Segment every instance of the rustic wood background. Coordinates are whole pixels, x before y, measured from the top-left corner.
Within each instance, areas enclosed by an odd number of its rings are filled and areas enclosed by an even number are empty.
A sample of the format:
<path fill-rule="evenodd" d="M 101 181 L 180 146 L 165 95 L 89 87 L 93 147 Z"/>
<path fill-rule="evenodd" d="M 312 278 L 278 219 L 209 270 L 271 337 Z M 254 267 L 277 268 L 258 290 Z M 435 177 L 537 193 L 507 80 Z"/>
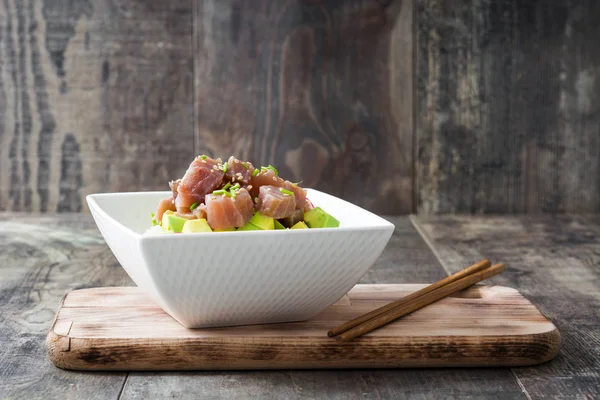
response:
<path fill-rule="evenodd" d="M 441 0 L 302 0 L 291 2 L 271 0 L 0 0 L 0 210 L 49 211 L 86 211 L 85 195 L 93 192 L 167 189 L 166 181 L 181 175 L 194 155 L 201 153 L 248 158 L 258 164 L 277 164 L 284 176 L 324 190 L 380 213 L 481 213 L 600 212 L 600 3 L 595 1 Z"/>

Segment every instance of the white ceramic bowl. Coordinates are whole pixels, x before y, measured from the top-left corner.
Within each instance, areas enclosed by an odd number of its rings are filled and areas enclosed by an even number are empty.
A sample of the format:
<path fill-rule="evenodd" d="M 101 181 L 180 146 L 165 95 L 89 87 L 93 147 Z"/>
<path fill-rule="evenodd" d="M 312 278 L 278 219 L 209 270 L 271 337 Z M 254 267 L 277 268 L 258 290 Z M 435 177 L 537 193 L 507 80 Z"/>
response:
<path fill-rule="evenodd" d="M 320 229 L 229 232 L 157 235 L 142 235 L 150 226 L 150 212 L 154 211 L 159 200 L 168 196 L 171 192 L 148 192 L 95 194 L 87 196 L 89 207 L 98 227 L 115 256 L 135 283 L 154 298 L 157 304 L 185 327 L 194 328 L 297 321 L 309 319 L 336 302 L 356 284 L 378 258 L 392 235 L 394 227 L 391 223 L 361 208 L 333 196 L 308 188 L 308 198 L 340 221 L 340 228 Z"/>

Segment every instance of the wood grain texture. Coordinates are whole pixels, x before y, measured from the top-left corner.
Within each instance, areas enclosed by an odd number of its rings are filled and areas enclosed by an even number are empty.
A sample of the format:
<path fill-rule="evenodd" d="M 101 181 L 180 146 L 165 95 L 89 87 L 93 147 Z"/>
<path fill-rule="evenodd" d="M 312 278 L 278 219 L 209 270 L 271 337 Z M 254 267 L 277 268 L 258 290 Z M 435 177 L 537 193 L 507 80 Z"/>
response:
<path fill-rule="evenodd" d="M 1 0 L 0 5 L 0 160 L 0 210 L 47 211 L 80 211 L 86 209 L 84 195 L 95 192 L 162 189 L 169 179 L 182 174 L 186 169 L 185 161 L 193 158 L 193 81 L 191 0 L 160 1 L 88 0 L 69 1 Z"/>
<path fill-rule="evenodd" d="M 600 374 L 598 368 L 600 364 L 600 253 L 600 216 L 562 217 L 499 217 L 473 218 L 449 217 L 419 217 L 413 221 L 435 251 L 449 273 L 456 272 L 463 263 L 488 257 L 493 261 L 501 261 L 507 264 L 507 271 L 493 280 L 498 284 L 513 286 L 540 308 L 543 314 L 556 324 L 562 335 L 562 345 L 559 354 L 553 361 L 535 368 L 520 368 L 512 370 L 531 398 L 596 398 L 600 384 Z"/>
<path fill-rule="evenodd" d="M 48 354 L 54 364 L 64 369 L 83 370 L 205 370 L 350 368 L 386 368 L 532 365 L 545 362 L 557 355 L 560 339 L 559 331 L 535 307 L 514 289 L 497 286 L 477 286 L 443 299 L 349 343 L 340 342 L 327 336 L 328 329 L 421 289 L 425 285 L 358 285 L 348 293 L 349 302 L 341 301 L 306 322 L 189 330 L 183 327 L 157 306 L 148 306 L 149 298 L 138 288 L 98 288 L 77 290 L 69 293 L 63 301 L 47 338 Z M 106 296 L 111 296 L 111 304 L 106 304 Z"/>
<path fill-rule="evenodd" d="M 412 209 L 412 159 L 413 143 L 412 114 L 412 36 L 413 1 L 397 0 L 384 5 L 375 1 L 354 1 L 284 2 L 276 1 L 204 0 L 195 3 L 195 75 L 197 152 L 222 156 L 234 154 L 260 165 L 270 163 L 278 167 L 282 175 L 310 187 L 320 188 L 379 213 L 409 213 Z"/>
<path fill-rule="evenodd" d="M 47 359 L 44 341 L 53 318 L 53 314 L 66 290 L 102 285 L 132 285 L 131 281 L 115 259 L 98 232 L 90 216 L 64 213 L 60 216 L 36 215 L 20 213 L 0 214 L 0 399 L 15 399 L 116 399 L 125 379 L 125 374 L 118 373 L 93 375 L 67 373 L 54 367 Z"/>
<path fill-rule="evenodd" d="M 421 0 L 416 13 L 418 30 L 417 59 L 417 130 L 416 181 L 419 213 L 493 213 L 596 212 L 600 210 L 600 54 L 597 50 L 597 39 L 600 35 L 600 3 L 593 0 L 562 2 L 503 0 L 473 0 L 458 2 L 447 0 Z"/>

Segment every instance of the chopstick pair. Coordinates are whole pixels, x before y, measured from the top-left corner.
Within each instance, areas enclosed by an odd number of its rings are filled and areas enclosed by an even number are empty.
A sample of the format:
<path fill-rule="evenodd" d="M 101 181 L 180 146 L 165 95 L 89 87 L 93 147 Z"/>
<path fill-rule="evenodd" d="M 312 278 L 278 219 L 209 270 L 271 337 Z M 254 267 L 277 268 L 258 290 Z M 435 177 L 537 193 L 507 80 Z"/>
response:
<path fill-rule="evenodd" d="M 483 260 L 469 267 L 420 290 L 370 312 L 353 320 L 347 322 L 329 331 L 327 336 L 336 338 L 340 341 L 349 341 L 363 335 L 441 299 L 500 273 L 505 269 L 504 263 L 491 266 L 490 260 Z"/>

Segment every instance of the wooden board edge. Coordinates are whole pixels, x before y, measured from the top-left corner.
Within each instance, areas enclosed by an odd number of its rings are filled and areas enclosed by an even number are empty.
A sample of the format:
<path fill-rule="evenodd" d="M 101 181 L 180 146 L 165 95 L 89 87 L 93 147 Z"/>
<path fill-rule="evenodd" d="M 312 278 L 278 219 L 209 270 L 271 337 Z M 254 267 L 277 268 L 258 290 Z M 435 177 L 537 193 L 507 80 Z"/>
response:
<path fill-rule="evenodd" d="M 62 355 L 66 352 L 69 352 L 71 343 L 71 338 L 69 335 L 72 323 L 68 324 L 68 329 L 65 330 L 64 327 L 57 325 L 59 320 L 60 312 L 63 308 L 66 299 L 72 292 L 72 290 L 63 296 L 59 303 L 59 306 L 52 323 L 47 334 L 45 342 L 46 346 L 46 352 L 48 357 L 53 364 L 60 367 Z"/>
<path fill-rule="evenodd" d="M 220 339 L 208 340 L 175 340 L 171 343 L 160 339 L 140 339 L 132 348 L 125 339 L 85 338 L 71 338 L 69 351 L 61 351 L 57 345 L 51 353 L 51 360 L 57 367 L 68 370 L 87 371 L 129 371 L 238 370 L 307 369 L 350 369 L 354 368 L 381 369 L 464 367 L 517 367 L 538 365 L 552 360 L 558 353 L 560 346 L 560 332 L 555 328 L 544 333 L 529 335 L 493 337 L 435 337 L 405 338 L 401 343 L 380 338 L 373 340 L 362 340 L 355 343 L 342 344 L 324 339 L 322 344 L 304 343 L 296 338 L 282 341 L 279 345 L 273 345 L 266 337 L 264 343 L 254 338 L 251 344 L 244 342 L 244 337 L 224 344 Z M 277 359 L 279 352 L 288 352 L 284 358 Z M 387 355 L 381 353 L 381 347 L 389 349 Z M 505 354 L 507 346 L 513 346 L 511 352 Z"/>
<path fill-rule="evenodd" d="M 540 360 L 536 363 L 531 365 L 541 364 L 549 361 L 555 358 L 560 350 L 561 344 L 561 336 L 560 332 L 556 326 L 548 319 L 544 316 L 547 320 L 551 323 L 552 329 L 544 333 L 538 334 L 538 336 L 548 343 L 548 348 L 545 354 L 540 354 Z"/>

